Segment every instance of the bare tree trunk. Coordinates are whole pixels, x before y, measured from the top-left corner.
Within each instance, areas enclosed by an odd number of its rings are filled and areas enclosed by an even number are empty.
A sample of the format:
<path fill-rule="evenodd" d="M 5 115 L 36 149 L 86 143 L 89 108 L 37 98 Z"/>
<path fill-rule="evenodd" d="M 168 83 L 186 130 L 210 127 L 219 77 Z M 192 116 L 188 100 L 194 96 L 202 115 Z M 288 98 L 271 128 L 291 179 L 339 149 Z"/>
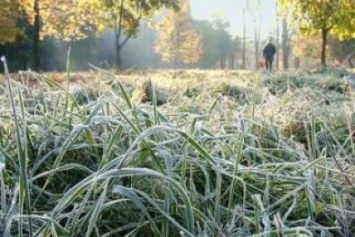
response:
<path fill-rule="evenodd" d="M 326 51 L 327 41 L 327 37 L 328 29 L 322 29 L 322 44 L 321 61 L 321 66 L 326 67 Z"/>
<path fill-rule="evenodd" d="M 260 0 L 258 0 L 257 3 L 257 8 L 256 12 L 254 12 L 253 22 L 254 24 L 254 44 L 255 50 L 254 54 L 255 58 L 255 70 L 259 69 L 258 68 L 259 55 L 260 55 L 259 51 L 260 39 L 260 18 L 258 18 L 260 14 L 260 10 L 259 12 L 260 6 Z"/>
<path fill-rule="evenodd" d="M 38 0 L 35 0 L 33 9 L 35 14 L 34 18 L 34 22 L 33 45 L 33 52 L 34 66 L 34 70 L 37 71 L 40 69 L 40 50 L 39 46 L 40 40 L 40 12 Z"/>
<path fill-rule="evenodd" d="M 224 55 L 220 55 L 220 69 L 225 69 L 225 66 L 226 62 L 225 61 L 226 59 Z"/>
<path fill-rule="evenodd" d="M 120 68 L 122 67 L 121 56 L 121 49 L 120 40 L 122 32 L 122 27 L 124 4 L 124 0 L 121 0 L 118 24 L 116 19 L 115 22 L 116 22 L 115 29 L 115 40 L 116 58 L 116 67 Z"/>
<path fill-rule="evenodd" d="M 119 32 L 116 27 L 115 32 L 115 66 L 119 69 L 121 69 L 122 65 L 121 54 L 121 48 L 122 48 L 120 43 L 120 39 L 121 37 Z"/>
<path fill-rule="evenodd" d="M 278 10 L 278 5 L 276 1 L 276 41 L 275 45 L 277 49 L 276 52 L 276 69 L 279 70 L 279 52 L 278 48 L 279 44 L 279 27 Z"/>
<path fill-rule="evenodd" d="M 260 41 L 258 32 L 257 31 L 256 27 L 255 25 L 254 32 L 254 48 L 255 52 L 254 50 L 255 62 L 255 69 L 258 69 L 259 52 L 259 45 Z M 254 24 L 256 24 L 255 22 Z"/>
<path fill-rule="evenodd" d="M 120 39 L 116 38 L 115 49 L 116 47 L 116 65 L 118 69 L 121 69 L 122 67 L 121 49 L 120 45 L 119 40 Z"/>
<path fill-rule="evenodd" d="M 254 25 L 254 65 L 256 71 L 258 68 L 259 52 L 259 40 L 256 23 L 256 20 L 255 17 L 253 21 Z"/>
<path fill-rule="evenodd" d="M 122 35 L 123 21 L 124 1 L 125 0 L 121 0 L 119 15 L 118 22 L 117 21 L 117 15 L 113 14 L 112 15 L 116 18 L 115 23 L 114 29 L 115 31 L 115 40 L 116 60 L 116 67 L 121 68 L 122 66 L 122 56 L 121 58 L 122 49 L 128 41 L 133 35 L 133 33 L 129 33 L 121 42 Z M 132 32 L 138 27 L 142 16 L 140 11 L 139 16 L 135 21 L 135 24 L 133 28 L 132 27 Z"/>
<path fill-rule="evenodd" d="M 289 43 L 288 28 L 287 21 L 284 17 L 282 20 L 282 54 L 283 69 L 286 70 L 289 68 Z"/>
<path fill-rule="evenodd" d="M 179 59 L 181 55 L 181 46 L 182 42 L 181 35 L 181 26 L 179 25 L 180 26 L 175 29 L 175 39 L 174 60 L 174 64 L 175 76 L 180 65 Z"/>
<path fill-rule="evenodd" d="M 234 52 L 233 52 L 230 57 L 230 63 L 229 68 L 233 70 L 235 69 L 235 56 Z"/>
<path fill-rule="evenodd" d="M 245 69 L 246 69 L 246 30 L 245 13 L 245 9 L 244 7 L 242 11 L 243 15 L 243 39 L 242 56 L 242 68 Z"/>

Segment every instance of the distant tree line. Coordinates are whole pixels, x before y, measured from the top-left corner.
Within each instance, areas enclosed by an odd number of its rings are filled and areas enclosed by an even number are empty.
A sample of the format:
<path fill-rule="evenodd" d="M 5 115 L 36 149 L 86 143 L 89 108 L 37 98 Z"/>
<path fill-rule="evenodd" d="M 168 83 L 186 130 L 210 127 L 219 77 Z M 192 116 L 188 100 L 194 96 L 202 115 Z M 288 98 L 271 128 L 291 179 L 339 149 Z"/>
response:
<path fill-rule="evenodd" d="M 298 34 L 293 43 L 294 47 L 299 54 L 303 52 L 309 56 L 313 52 L 317 52 L 320 59 L 320 63 L 323 67 L 327 66 L 327 56 L 331 55 L 337 58 L 339 62 L 348 61 L 351 67 L 352 65 L 352 59 L 355 55 L 354 43 L 355 35 L 355 4 L 354 0 L 322 0 L 318 1 L 310 0 L 278 0 L 283 16 L 286 17 L 289 15 L 289 23 L 297 24 Z M 313 43 L 318 40 L 317 45 L 313 44 L 314 47 L 307 47 L 311 41 L 310 38 L 313 38 Z M 348 56 L 340 55 L 346 53 L 343 51 L 348 51 Z M 338 40 L 338 45 L 334 43 Z M 338 48 L 341 44 L 342 49 Z M 326 50 L 330 48 L 333 50 Z"/>
<path fill-rule="evenodd" d="M 229 23 L 219 16 L 208 20 L 195 20 L 190 14 L 189 0 L 157 0 L 153 1 L 139 0 L 0 0 L 0 55 L 6 55 L 11 70 L 65 70 L 70 47 L 70 65 L 72 70 L 88 70 L 88 62 L 106 68 L 196 68 L 225 69 L 256 68 L 260 53 L 259 45 L 265 43 L 260 37 L 259 12 L 251 7 L 252 0 L 246 1 L 243 13 L 243 37 L 233 37 L 229 32 Z M 278 26 L 275 34 L 278 51 L 276 65 L 281 58 L 284 70 L 288 68 L 290 56 L 309 65 L 308 60 L 318 57 L 322 66 L 326 66 L 327 57 L 331 57 L 341 64 L 346 63 L 354 67 L 355 51 L 355 5 L 353 0 L 324 0 L 320 1 L 304 0 L 277 0 L 279 11 L 276 17 L 281 19 L 281 45 L 278 39 L 279 31 Z M 245 15 L 247 11 L 253 18 L 254 39 L 246 38 Z M 260 7 L 260 0 L 256 5 Z"/>
<path fill-rule="evenodd" d="M 142 20 L 148 20 L 155 16 L 161 9 L 179 9 L 179 1 L 173 0 L 157 0 L 153 1 L 139 0 L 28 0 L 0 0 L 0 41 L 2 51 L 7 52 L 6 56 L 17 61 L 13 63 L 15 68 L 22 68 L 29 67 L 35 70 L 43 69 L 47 67 L 52 67 L 53 65 L 43 65 L 48 63 L 45 56 L 52 51 L 50 46 L 63 47 L 64 42 L 74 48 L 84 47 L 88 53 L 93 48 L 87 48 L 81 44 L 90 43 L 88 46 L 95 48 L 94 44 L 95 38 L 100 37 L 109 29 L 113 32 L 114 62 L 115 66 L 122 67 L 121 54 L 123 48 L 130 39 L 138 35 Z M 82 56 L 87 58 L 86 54 Z M 16 56 L 24 56 L 19 58 Z M 47 55 L 50 57 L 54 55 Z"/>
<path fill-rule="evenodd" d="M 234 68 L 236 64 L 235 58 L 240 48 L 240 42 L 228 33 L 229 24 L 222 19 L 204 20 L 195 20 L 190 16 L 189 1 L 162 0 L 156 1 L 134 0 L 122 0 L 118 1 L 108 0 L 54 0 L 16 0 L 12 1 L 0 0 L 0 54 L 6 56 L 11 70 L 65 70 L 70 47 L 71 70 L 87 70 L 89 62 L 105 68 L 119 67 L 124 68 L 160 68 L 176 67 L 185 68 L 191 67 L 208 68 Z"/>

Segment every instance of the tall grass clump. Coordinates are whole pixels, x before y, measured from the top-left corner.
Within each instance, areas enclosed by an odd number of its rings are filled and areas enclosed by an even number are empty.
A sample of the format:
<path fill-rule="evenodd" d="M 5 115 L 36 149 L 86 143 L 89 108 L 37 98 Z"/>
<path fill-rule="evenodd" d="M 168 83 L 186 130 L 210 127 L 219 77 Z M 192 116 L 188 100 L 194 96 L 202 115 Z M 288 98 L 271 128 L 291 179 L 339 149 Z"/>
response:
<path fill-rule="evenodd" d="M 120 75 L 92 66 L 95 73 L 75 81 L 69 69 L 63 81 L 57 80 L 54 75 L 22 72 L 22 76 L 35 77 L 35 83 L 28 85 L 7 75 L 8 85 L 0 99 L 3 104 L 0 127 L 0 185 L 1 193 L 0 232 L 2 236 L 241 236 L 351 236 L 355 230 L 353 226 L 354 181 L 353 156 L 353 104 L 351 94 L 334 99 L 328 93 L 333 93 L 321 86 L 322 77 L 300 78 L 292 73 L 272 76 L 248 73 L 186 72 L 174 75 L 168 72 L 153 72 L 146 74 Z M 149 77 L 149 101 L 136 100 L 135 90 L 142 90 Z M 164 94 L 164 103 L 159 103 L 159 94 Z M 286 78 L 286 86 L 277 86 Z"/>

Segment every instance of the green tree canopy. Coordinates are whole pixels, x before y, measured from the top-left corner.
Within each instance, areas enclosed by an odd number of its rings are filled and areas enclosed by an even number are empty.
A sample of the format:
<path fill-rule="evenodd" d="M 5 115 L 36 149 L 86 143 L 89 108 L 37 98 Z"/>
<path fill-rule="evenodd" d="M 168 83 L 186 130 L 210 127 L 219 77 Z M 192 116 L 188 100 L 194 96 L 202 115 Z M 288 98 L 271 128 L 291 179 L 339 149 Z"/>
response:
<path fill-rule="evenodd" d="M 201 45 L 203 54 L 199 61 L 197 66 L 204 68 L 214 68 L 218 67 L 225 68 L 226 66 L 226 62 L 229 61 L 233 65 L 234 57 L 237 52 L 237 47 L 240 43 L 238 39 L 233 39 L 230 34 L 228 29 L 230 24 L 221 17 L 214 17 L 213 21 L 205 20 L 194 20 L 193 23 L 194 26 L 201 37 Z"/>
<path fill-rule="evenodd" d="M 317 33 L 321 32 L 322 38 L 321 65 L 326 66 L 326 53 L 327 37 L 329 33 L 341 38 L 348 38 L 355 37 L 355 28 L 354 24 L 355 20 L 355 4 L 354 0 L 278 0 L 279 3 L 283 10 L 291 8 L 293 22 L 297 23 L 302 33 Z"/>

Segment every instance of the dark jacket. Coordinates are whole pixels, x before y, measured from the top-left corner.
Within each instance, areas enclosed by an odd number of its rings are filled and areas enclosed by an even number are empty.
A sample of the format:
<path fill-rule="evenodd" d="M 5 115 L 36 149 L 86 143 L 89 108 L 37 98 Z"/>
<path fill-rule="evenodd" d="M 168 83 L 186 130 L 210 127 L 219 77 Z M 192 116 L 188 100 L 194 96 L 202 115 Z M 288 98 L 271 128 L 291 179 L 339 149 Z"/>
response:
<path fill-rule="evenodd" d="M 276 52 L 276 48 L 275 47 L 272 43 L 269 43 L 264 47 L 263 52 L 263 57 L 267 60 L 273 60 L 273 57 Z"/>

